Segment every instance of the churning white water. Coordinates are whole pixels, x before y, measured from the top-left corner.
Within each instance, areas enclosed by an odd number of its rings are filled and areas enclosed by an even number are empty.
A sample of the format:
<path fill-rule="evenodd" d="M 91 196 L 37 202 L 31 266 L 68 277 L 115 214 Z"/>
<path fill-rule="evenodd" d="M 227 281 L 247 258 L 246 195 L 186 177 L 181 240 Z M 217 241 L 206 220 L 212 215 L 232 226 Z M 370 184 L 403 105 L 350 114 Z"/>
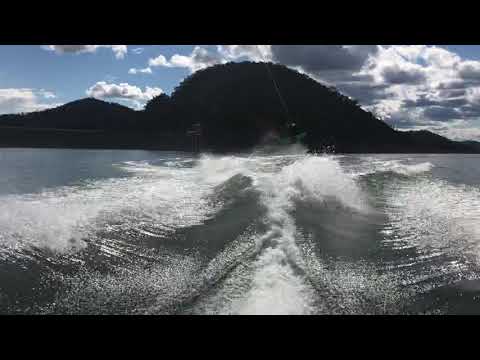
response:
<path fill-rule="evenodd" d="M 307 314 L 313 312 L 314 289 L 306 277 L 302 255 L 296 242 L 297 230 L 292 214 L 296 201 L 309 201 L 321 203 L 331 198 L 337 199 L 343 205 L 359 211 L 368 211 L 367 200 L 352 178 L 345 173 L 337 161 L 327 156 L 285 155 L 239 159 L 227 157 L 215 158 L 204 158 L 200 167 L 203 171 L 208 168 L 218 175 L 227 173 L 230 177 L 236 172 L 253 178 L 253 186 L 260 194 L 260 198 L 267 211 L 263 220 L 268 230 L 262 234 L 256 234 L 254 238 L 256 258 L 249 268 L 251 273 L 247 284 L 245 284 L 245 276 L 238 276 L 244 293 L 238 294 L 222 309 L 216 309 L 220 313 L 247 314 Z M 230 289 L 236 287 L 230 284 Z"/>
<path fill-rule="evenodd" d="M 207 202 L 205 196 L 215 184 L 222 181 L 222 177 L 216 178 L 214 173 L 211 177 L 201 170 L 173 166 L 169 167 L 149 165 L 143 162 L 129 162 L 121 166 L 126 170 L 133 173 L 132 177 L 92 181 L 87 180 L 81 185 L 67 186 L 44 191 L 34 194 L 2 196 L 0 200 L 0 245 L 11 246 L 32 245 L 58 251 L 67 251 L 85 247 L 82 239 L 101 229 L 106 230 L 135 228 L 141 230 L 143 225 L 154 224 L 158 231 L 165 231 L 200 223 L 215 211 Z"/>

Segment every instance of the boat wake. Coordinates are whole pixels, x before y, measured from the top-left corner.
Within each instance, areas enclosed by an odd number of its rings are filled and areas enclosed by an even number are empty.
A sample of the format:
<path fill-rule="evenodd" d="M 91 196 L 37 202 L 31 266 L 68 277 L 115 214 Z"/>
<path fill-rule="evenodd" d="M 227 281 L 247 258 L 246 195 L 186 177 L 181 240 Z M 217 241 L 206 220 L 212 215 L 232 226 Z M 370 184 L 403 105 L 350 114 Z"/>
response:
<path fill-rule="evenodd" d="M 434 166 L 431 162 L 415 163 L 386 159 L 363 158 L 360 162 L 345 163 L 345 157 L 332 155 L 309 155 L 297 148 L 274 153 L 228 156 L 203 155 L 199 158 L 172 156 L 151 161 L 131 161 L 115 165 L 129 176 L 90 181 L 38 193 L 3 196 L 0 208 L 1 312 L 40 313 L 205 314 L 310 314 L 405 313 L 417 294 L 424 293 L 466 274 L 477 263 L 478 213 L 466 218 L 462 211 L 478 207 L 476 190 L 442 183 L 428 176 Z M 18 296 L 18 286 L 7 278 L 12 272 L 31 289 Z M 432 275 L 433 269 L 442 274 L 441 278 Z"/>

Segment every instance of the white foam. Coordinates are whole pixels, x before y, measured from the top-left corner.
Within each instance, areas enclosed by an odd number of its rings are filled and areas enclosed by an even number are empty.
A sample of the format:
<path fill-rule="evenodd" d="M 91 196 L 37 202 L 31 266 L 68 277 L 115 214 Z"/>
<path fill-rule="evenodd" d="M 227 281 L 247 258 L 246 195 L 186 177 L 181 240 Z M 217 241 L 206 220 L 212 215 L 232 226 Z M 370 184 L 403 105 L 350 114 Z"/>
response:
<path fill-rule="evenodd" d="M 335 198 L 340 201 L 343 205 L 360 211 L 364 211 L 368 210 L 367 200 L 351 176 L 344 171 L 337 160 L 332 157 L 326 156 L 306 156 L 284 168 L 281 175 L 289 185 L 287 189 L 294 189 L 292 196 L 297 197 L 302 200 L 306 200 L 310 199 L 318 201 L 324 201 L 329 198 Z"/>
<path fill-rule="evenodd" d="M 242 314 L 307 314 L 313 312 L 314 290 L 304 276 L 305 266 L 299 249 L 296 243 L 296 227 L 290 212 L 294 208 L 294 200 L 305 200 L 324 201 L 328 198 L 335 198 L 348 207 L 363 211 L 367 209 L 366 203 L 361 192 L 353 181 L 341 168 L 338 162 L 331 157 L 305 156 L 301 155 L 275 173 L 256 171 L 254 178 L 254 184 L 261 193 L 263 202 L 267 209 L 266 223 L 269 227 L 267 233 L 256 238 L 256 250 L 259 256 L 253 265 L 254 272 L 250 288 L 243 298 L 235 301 L 226 312 Z M 277 162 L 281 163 L 282 159 L 278 157 Z"/>
<path fill-rule="evenodd" d="M 279 248 L 271 248 L 262 253 L 255 264 L 255 273 L 251 287 L 244 300 L 240 301 L 232 313 L 257 315 L 255 314 L 269 315 L 273 314 L 286 315 L 297 315 L 308 314 L 312 312 L 313 293 L 314 291 L 311 287 L 307 285 L 305 279 L 295 273 L 291 266 L 287 265 L 288 260 L 284 251 Z"/>
<path fill-rule="evenodd" d="M 164 229 L 188 226 L 200 223 L 215 211 L 208 203 L 205 197 L 215 183 L 211 178 L 204 182 L 195 169 L 159 167 L 139 162 L 127 164 L 128 170 L 138 175 L 127 178 L 100 180 L 76 186 L 62 187 L 36 194 L 3 196 L 0 200 L 0 244 L 10 247 L 33 245 L 59 251 L 75 250 L 84 246 L 83 238 L 100 229 L 130 229 L 147 224 Z"/>
<path fill-rule="evenodd" d="M 433 168 L 433 164 L 427 162 L 416 164 L 403 164 L 398 161 L 385 162 L 385 169 L 399 174 L 408 176 L 428 172 Z"/>
<path fill-rule="evenodd" d="M 393 172 L 402 175 L 409 176 L 413 176 L 419 174 L 425 173 L 431 171 L 434 166 L 432 163 L 428 162 L 417 163 L 415 164 L 405 163 L 405 161 L 409 161 L 412 159 L 394 160 L 387 160 L 375 158 L 367 157 L 365 163 L 361 165 L 362 170 L 361 170 L 355 175 L 363 175 L 370 174 L 378 172 Z"/>

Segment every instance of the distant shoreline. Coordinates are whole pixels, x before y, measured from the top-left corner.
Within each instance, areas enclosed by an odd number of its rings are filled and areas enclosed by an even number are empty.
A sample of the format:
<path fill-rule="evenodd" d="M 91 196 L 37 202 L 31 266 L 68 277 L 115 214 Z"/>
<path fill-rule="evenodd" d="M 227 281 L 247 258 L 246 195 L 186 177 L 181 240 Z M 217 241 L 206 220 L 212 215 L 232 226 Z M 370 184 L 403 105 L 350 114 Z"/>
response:
<path fill-rule="evenodd" d="M 0 149 L 44 149 L 59 150 L 63 149 L 68 150 L 119 150 L 142 151 L 166 151 L 177 152 L 194 153 L 196 152 L 186 148 L 170 147 L 166 146 L 162 147 L 142 147 L 131 145 L 133 146 L 83 146 L 85 147 L 77 146 L 57 146 L 53 145 L 35 146 L 27 145 L 23 146 L 19 145 L 8 145 L 0 144 Z M 377 152 L 374 151 L 370 152 L 332 152 L 332 154 L 337 155 L 363 154 L 367 155 L 372 154 L 380 155 L 385 154 L 401 154 L 424 155 L 443 155 L 447 154 L 470 155 L 480 155 L 480 152 L 411 152 L 407 151 L 387 152 Z M 235 154 L 250 153 L 251 151 L 242 150 L 240 151 L 222 151 L 207 150 L 199 152 L 201 153 L 217 154 L 222 155 Z"/>
<path fill-rule="evenodd" d="M 180 134 L 166 134 L 139 132 L 135 132 L 76 129 L 52 129 L 0 126 L 0 148 L 80 149 L 103 150 L 133 150 L 193 152 L 192 141 L 190 137 Z M 342 148 L 333 153 L 340 154 L 460 154 L 480 154 L 480 149 L 470 148 L 466 152 L 459 148 L 458 151 L 436 149 L 433 151 L 425 147 L 417 147 L 405 148 L 405 146 L 397 147 L 393 145 L 387 145 L 383 147 L 371 146 L 364 144 L 360 147 L 356 144 L 343 144 Z M 217 149 L 208 147 L 204 147 L 201 152 L 221 154 L 227 154 L 250 153 L 254 148 L 238 148 L 232 147 Z M 309 151 L 315 152 L 313 148 Z"/>

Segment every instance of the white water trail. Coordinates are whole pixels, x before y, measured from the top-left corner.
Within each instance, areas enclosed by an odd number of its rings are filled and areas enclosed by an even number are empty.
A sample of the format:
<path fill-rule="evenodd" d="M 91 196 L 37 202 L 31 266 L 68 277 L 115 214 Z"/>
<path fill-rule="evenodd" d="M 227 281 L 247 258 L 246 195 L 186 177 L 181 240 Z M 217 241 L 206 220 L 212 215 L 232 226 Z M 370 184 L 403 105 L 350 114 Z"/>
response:
<path fill-rule="evenodd" d="M 414 176 L 416 175 L 430 172 L 435 166 L 429 162 L 425 162 L 413 164 L 405 163 L 405 160 L 392 160 L 380 159 L 372 157 L 364 158 L 365 162 L 361 164 L 359 169 L 357 171 L 353 171 L 353 175 L 357 176 L 373 174 L 381 172 L 392 172 L 400 175 L 409 176 Z"/>
<path fill-rule="evenodd" d="M 297 230 L 291 213 L 294 209 L 296 200 L 305 200 L 322 202 L 327 201 L 329 197 L 338 199 L 343 205 L 362 212 L 368 208 L 364 197 L 352 179 L 344 173 L 337 161 L 330 157 L 300 156 L 292 163 L 283 167 L 276 173 L 255 173 L 254 184 L 262 195 L 262 201 L 268 211 L 265 221 L 269 228 L 266 234 L 256 239 L 257 259 L 253 265 L 254 273 L 251 286 L 245 297 L 236 301 L 224 312 L 238 314 L 308 314 L 313 312 L 314 290 L 305 275 L 306 271 L 302 255 L 296 243 Z"/>
<path fill-rule="evenodd" d="M 378 167 L 384 171 L 391 171 L 402 175 L 409 176 L 423 173 L 428 172 L 433 168 L 433 164 L 429 162 L 425 162 L 416 164 L 404 164 L 398 161 L 393 160 L 391 161 L 387 161 Z"/>

